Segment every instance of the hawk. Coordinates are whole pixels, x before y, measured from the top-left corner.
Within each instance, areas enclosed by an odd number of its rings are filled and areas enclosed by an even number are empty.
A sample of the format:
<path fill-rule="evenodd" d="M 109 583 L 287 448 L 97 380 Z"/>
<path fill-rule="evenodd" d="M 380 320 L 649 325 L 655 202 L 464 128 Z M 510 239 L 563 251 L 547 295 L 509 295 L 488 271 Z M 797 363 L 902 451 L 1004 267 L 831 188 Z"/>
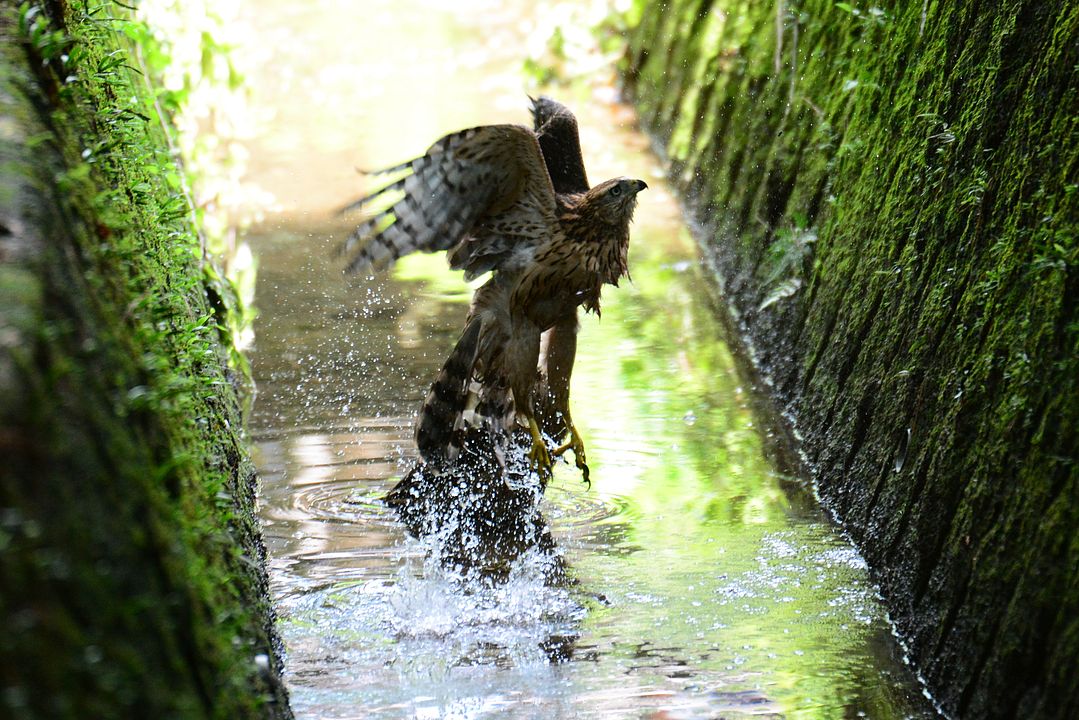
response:
<path fill-rule="evenodd" d="M 547 97 L 532 101 L 533 129 L 518 125 L 484 125 L 449 134 L 435 142 L 424 155 L 376 173 L 403 173 L 398 179 L 348 205 L 344 211 L 384 206 L 361 223 L 345 240 L 341 251 L 349 256 L 347 271 L 374 273 L 410 252 L 447 250 L 450 268 L 462 270 L 467 281 L 490 272 L 490 278 L 475 291 L 463 332 L 426 396 L 417 424 L 416 438 L 421 457 L 428 462 L 453 460 L 459 454 L 465 429 L 481 427 L 500 440 L 496 447 L 503 448 L 520 421 L 531 435 L 530 465 L 544 483 L 551 475 L 552 458 L 573 449 L 577 466 L 588 481 L 585 447 L 569 413 L 569 382 L 576 350 L 577 307 L 599 314 L 601 287 L 626 277 L 629 228 L 639 192 L 648 186 L 643 181 L 620 176 L 589 187 L 582 159 L 575 117 L 566 107 Z M 556 443 L 568 433 L 568 441 L 548 450 L 540 423 Z"/>

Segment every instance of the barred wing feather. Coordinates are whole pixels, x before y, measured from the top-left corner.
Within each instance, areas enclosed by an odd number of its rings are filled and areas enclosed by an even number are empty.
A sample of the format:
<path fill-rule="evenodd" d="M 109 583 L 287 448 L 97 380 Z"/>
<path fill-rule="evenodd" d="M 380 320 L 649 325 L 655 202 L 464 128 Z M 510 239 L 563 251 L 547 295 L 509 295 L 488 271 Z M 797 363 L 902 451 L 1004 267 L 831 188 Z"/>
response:
<path fill-rule="evenodd" d="M 389 205 L 369 216 L 347 237 L 340 250 L 349 257 L 346 272 L 374 272 L 385 268 L 401 257 L 415 251 L 433 252 L 452 249 L 451 264 L 471 277 L 493 269 L 501 269 L 523 249 L 533 249 L 558 229 L 554 191 L 534 132 L 520 125 L 494 125 L 477 127 L 450 134 L 435 142 L 423 156 L 388 169 L 384 172 L 405 172 L 404 176 L 347 206 L 346 211 Z"/>

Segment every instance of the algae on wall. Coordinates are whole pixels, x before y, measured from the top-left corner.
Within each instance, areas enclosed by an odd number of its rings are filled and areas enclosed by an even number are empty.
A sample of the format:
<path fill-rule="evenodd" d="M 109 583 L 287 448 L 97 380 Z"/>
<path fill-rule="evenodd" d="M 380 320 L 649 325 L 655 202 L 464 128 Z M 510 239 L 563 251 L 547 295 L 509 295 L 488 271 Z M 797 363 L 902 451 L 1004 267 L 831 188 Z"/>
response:
<path fill-rule="evenodd" d="M 1079 492 L 1079 10 L 1075 0 L 966 3 L 843 3 L 826 0 L 676 0 L 638 3 L 624 69 L 628 90 L 671 162 L 672 177 L 703 227 L 707 251 L 757 350 L 759 362 L 797 422 L 823 498 L 849 528 L 880 580 L 892 613 L 924 677 L 947 712 L 970 717 L 1074 717 L 1079 709 Z"/>
<path fill-rule="evenodd" d="M 244 446 L 236 393 L 226 366 L 225 319 L 200 260 L 198 238 L 151 91 L 137 72 L 122 36 L 128 22 L 117 4 L 52 2 L 0 8 L 0 370 L 0 619 L 0 707 L 5 717 L 289 717 L 267 590 L 263 548 L 254 511 L 254 471 Z"/>

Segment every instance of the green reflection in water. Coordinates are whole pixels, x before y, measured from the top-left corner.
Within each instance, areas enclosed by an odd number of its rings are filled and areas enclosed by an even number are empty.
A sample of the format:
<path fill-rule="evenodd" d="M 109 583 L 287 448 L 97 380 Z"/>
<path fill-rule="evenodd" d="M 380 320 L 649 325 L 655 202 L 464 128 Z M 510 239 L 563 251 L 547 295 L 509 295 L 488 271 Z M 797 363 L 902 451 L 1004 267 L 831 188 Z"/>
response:
<path fill-rule="evenodd" d="M 582 331 L 580 356 L 574 373 L 573 407 L 585 435 L 597 437 L 602 450 L 594 454 L 598 490 L 631 497 L 642 514 L 662 506 L 672 511 L 671 498 L 682 497 L 681 511 L 696 519 L 754 523 L 783 520 L 790 505 L 762 448 L 762 437 L 754 426 L 754 410 L 711 306 L 692 241 L 684 227 L 652 224 L 646 221 L 634 230 L 631 284 L 605 290 L 602 318 L 586 318 Z"/>
<path fill-rule="evenodd" d="M 473 292 L 488 279 L 489 275 L 482 276 L 469 283 L 465 282 L 461 273 L 449 271 L 445 252 L 431 253 L 418 253 L 407 256 L 396 262 L 391 272 L 394 279 L 403 283 L 419 283 L 423 294 L 452 302 L 469 303 Z M 461 323 L 464 323 L 464 311 L 461 310 Z"/>
<path fill-rule="evenodd" d="M 583 590 L 606 598 L 590 608 L 576 652 L 597 653 L 597 663 L 578 663 L 572 676 L 581 702 L 602 707 L 605 697 L 588 695 L 596 687 L 610 686 L 612 675 L 625 675 L 625 692 L 642 695 L 670 692 L 684 708 L 721 706 L 729 694 L 732 711 L 742 714 L 748 705 L 791 718 L 833 718 L 861 711 L 878 718 L 921 715 L 921 700 L 902 666 L 862 560 L 828 525 L 802 481 L 788 474 L 795 463 L 761 413 L 762 399 L 746 384 L 717 319 L 691 238 L 683 227 L 645 220 L 633 234 L 632 283 L 605 289 L 602 318 L 584 317 L 572 396 L 574 414 L 588 447 L 594 485 L 588 494 L 622 508 L 610 518 L 584 526 L 573 514 L 574 498 L 584 491 L 574 470 L 560 466 L 551 492 L 555 533 L 565 548 Z M 409 259 L 395 270 L 395 280 L 413 285 L 414 296 L 466 301 L 472 289 L 446 268 L 443 254 Z"/>
<path fill-rule="evenodd" d="M 836 717 L 853 705 L 877 717 L 903 715 L 916 705 L 908 689 L 888 681 L 876 653 L 894 647 L 860 557 L 825 523 L 809 492 L 776 468 L 777 449 L 746 387 L 708 300 L 708 294 L 685 230 L 645 225 L 636 232 L 632 285 L 606 292 L 603 318 L 586 324 L 573 387 L 574 411 L 592 448 L 596 492 L 618 496 L 628 509 L 616 518 L 619 553 L 574 552 L 573 564 L 585 588 L 606 595 L 612 606 L 595 610 L 585 623 L 591 637 L 581 640 L 609 647 L 613 661 L 626 665 L 644 688 L 664 688 L 692 674 L 691 685 L 763 692 L 761 702 L 790 717 Z"/>

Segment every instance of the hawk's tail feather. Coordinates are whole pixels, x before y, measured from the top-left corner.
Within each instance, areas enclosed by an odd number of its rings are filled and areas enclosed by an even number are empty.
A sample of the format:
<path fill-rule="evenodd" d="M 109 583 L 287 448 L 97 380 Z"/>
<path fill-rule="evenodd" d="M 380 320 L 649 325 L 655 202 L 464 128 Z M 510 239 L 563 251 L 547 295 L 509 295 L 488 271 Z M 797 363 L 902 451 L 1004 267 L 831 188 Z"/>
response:
<path fill-rule="evenodd" d="M 473 317 L 469 322 L 453 350 L 447 359 L 426 396 L 417 425 L 416 440 L 421 457 L 428 461 L 452 459 L 458 452 L 456 433 L 461 416 L 467 406 L 473 369 L 477 355 L 482 320 Z"/>

